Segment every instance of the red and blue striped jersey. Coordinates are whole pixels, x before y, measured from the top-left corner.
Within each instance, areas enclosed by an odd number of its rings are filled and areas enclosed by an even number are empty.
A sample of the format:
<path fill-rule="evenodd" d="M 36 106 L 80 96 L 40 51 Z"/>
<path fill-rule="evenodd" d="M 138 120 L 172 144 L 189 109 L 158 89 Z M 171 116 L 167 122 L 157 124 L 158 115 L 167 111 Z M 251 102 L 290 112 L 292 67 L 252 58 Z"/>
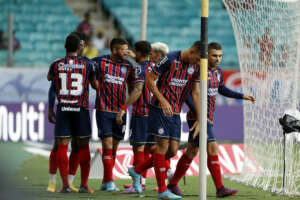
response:
<path fill-rule="evenodd" d="M 208 69 L 208 81 L 207 100 L 208 103 L 207 108 L 207 118 L 212 124 L 214 115 L 216 100 L 216 96 L 220 87 L 224 86 L 223 75 L 222 71 L 221 69 L 217 67 L 218 68 L 212 69 L 214 70 Z M 187 115 L 187 118 L 190 119 L 195 119 L 195 112 L 192 112 L 191 109 L 190 109 Z"/>
<path fill-rule="evenodd" d="M 95 66 L 88 60 L 78 56 L 66 56 L 66 57 L 59 59 L 52 63 L 49 70 L 49 74 L 54 77 L 53 82 L 55 86 L 56 94 L 59 106 L 70 107 L 83 107 L 88 108 L 89 98 L 89 83 L 96 75 Z"/>
<path fill-rule="evenodd" d="M 149 104 L 151 100 L 151 93 L 147 86 L 145 85 L 144 85 L 142 93 L 138 100 L 133 104 L 132 111 L 132 115 L 145 116 L 149 114 Z M 155 64 L 151 61 L 145 61 L 140 64 L 142 69 L 145 71 L 145 77 L 148 75 L 151 70 L 151 66 L 152 66 Z"/>
<path fill-rule="evenodd" d="M 110 55 L 103 55 L 105 56 L 96 57 L 91 60 L 97 63 L 97 79 L 99 83 L 99 87 L 97 91 L 96 104 L 96 109 L 102 111 L 116 113 L 120 111 L 120 107 L 125 104 L 126 100 L 126 85 L 138 82 L 144 82 L 144 74 L 141 70 L 140 66 L 136 66 L 139 68 L 134 68 L 132 64 L 128 60 L 124 59 L 123 61 L 119 63 L 115 62 L 111 59 Z"/>
<path fill-rule="evenodd" d="M 181 112 L 182 106 L 185 101 L 189 91 L 193 82 L 200 82 L 200 65 L 190 65 L 181 61 L 181 51 L 175 51 L 168 54 L 152 67 L 152 71 L 159 76 L 157 83 L 158 88 L 161 93 L 171 105 L 173 112 L 178 114 Z M 159 107 L 160 103 L 158 99 L 154 96 L 151 101 L 151 104 Z"/>

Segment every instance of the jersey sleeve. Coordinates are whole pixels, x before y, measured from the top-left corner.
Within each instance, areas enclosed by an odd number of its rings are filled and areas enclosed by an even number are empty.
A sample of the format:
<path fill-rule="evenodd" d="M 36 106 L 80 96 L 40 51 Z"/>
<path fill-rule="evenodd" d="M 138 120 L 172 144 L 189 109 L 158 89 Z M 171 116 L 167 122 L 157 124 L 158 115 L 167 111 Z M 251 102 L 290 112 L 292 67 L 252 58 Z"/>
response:
<path fill-rule="evenodd" d="M 50 65 L 49 70 L 47 76 L 47 77 L 49 81 L 52 80 L 55 76 L 54 71 L 55 63 L 57 62 L 54 62 Z"/>
<path fill-rule="evenodd" d="M 88 69 L 89 73 L 88 77 L 89 81 L 91 81 L 95 79 L 96 77 L 96 73 L 97 75 L 96 70 L 97 68 L 96 67 L 97 63 L 92 61 L 90 63 L 89 61 Z"/>
<path fill-rule="evenodd" d="M 192 81 L 196 82 L 200 82 L 200 64 L 197 68 L 197 70 L 195 70 L 194 80 Z"/>
<path fill-rule="evenodd" d="M 145 67 L 140 65 L 137 65 L 135 66 L 133 72 L 134 70 L 134 81 L 133 81 L 134 83 L 139 82 L 145 82 Z"/>
<path fill-rule="evenodd" d="M 224 82 L 223 75 L 223 71 L 220 69 L 219 68 L 220 72 L 220 83 L 219 84 L 220 86 L 225 85 Z"/>
<path fill-rule="evenodd" d="M 171 61 L 169 56 L 167 55 L 165 56 L 158 62 L 153 66 L 152 65 L 152 70 L 155 74 L 159 76 L 165 71 L 169 69 L 171 65 Z"/>

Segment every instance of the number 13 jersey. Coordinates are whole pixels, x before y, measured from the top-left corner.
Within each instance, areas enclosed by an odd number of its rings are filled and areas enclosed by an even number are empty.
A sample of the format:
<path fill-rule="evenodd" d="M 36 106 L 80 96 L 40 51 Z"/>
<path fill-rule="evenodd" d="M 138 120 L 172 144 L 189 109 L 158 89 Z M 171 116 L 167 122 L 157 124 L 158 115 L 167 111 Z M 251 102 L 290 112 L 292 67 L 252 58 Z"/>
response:
<path fill-rule="evenodd" d="M 49 73 L 54 79 L 52 80 L 54 85 L 55 85 L 58 104 L 58 106 L 77 107 L 83 107 L 88 108 L 89 96 L 89 83 L 96 75 L 95 68 L 93 64 L 89 61 L 81 57 L 77 56 L 67 56 L 57 60 L 51 64 Z"/>

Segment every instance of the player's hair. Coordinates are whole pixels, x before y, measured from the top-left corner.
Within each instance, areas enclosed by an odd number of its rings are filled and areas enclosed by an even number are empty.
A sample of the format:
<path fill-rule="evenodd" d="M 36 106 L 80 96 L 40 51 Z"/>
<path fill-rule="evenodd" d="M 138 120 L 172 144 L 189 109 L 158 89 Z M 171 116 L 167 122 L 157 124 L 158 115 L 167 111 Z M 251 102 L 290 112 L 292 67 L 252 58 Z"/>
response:
<path fill-rule="evenodd" d="M 67 36 L 65 43 L 65 47 L 67 52 L 76 52 L 78 50 L 80 43 L 80 39 L 77 35 L 73 34 L 71 34 Z"/>
<path fill-rule="evenodd" d="M 221 44 L 220 44 L 216 42 L 212 42 L 208 44 L 208 51 L 210 51 L 212 49 L 218 50 L 222 50 L 222 48 Z"/>
<path fill-rule="evenodd" d="M 140 52 L 143 57 L 150 55 L 151 51 L 151 44 L 147 41 L 139 41 L 135 43 L 134 46 L 135 50 L 139 52 Z"/>
<path fill-rule="evenodd" d="M 128 44 L 127 40 L 126 40 L 122 38 L 113 38 L 111 42 L 110 41 L 110 46 L 111 52 L 113 48 L 118 48 L 118 46 L 123 45 L 128 45 Z"/>
<path fill-rule="evenodd" d="M 158 51 L 162 53 L 164 55 L 168 53 L 169 53 L 169 49 L 167 45 L 165 43 L 159 42 L 154 42 L 156 43 L 152 43 L 151 46 L 152 50 Z"/>
<path fill-rule="evenodd" d="M 70 34 L 74 34 L 76 35 L 81 39 L 79 40 L 83 40 L 86 44 L 87 41 L 87 38 L 85 34 L 81 32 L 77 31 L 75 31 Z"/>
<path fill-rule="evenodd" d="M 192 49 L 196 50 L 196 52 L 200 53 L 201 52 L 201 48 L 202 42 L 199 40 L 195 42 L 194 43 L 191 48 L 194 48 Z"/>

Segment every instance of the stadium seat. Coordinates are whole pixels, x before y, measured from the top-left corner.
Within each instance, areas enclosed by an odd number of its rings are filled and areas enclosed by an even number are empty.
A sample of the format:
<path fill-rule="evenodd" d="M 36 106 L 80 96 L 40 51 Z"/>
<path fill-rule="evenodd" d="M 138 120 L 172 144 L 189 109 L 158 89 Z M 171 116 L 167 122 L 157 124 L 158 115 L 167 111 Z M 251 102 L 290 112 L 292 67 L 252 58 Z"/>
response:
<path fill-rule="evenodd" d="M 157 41 L 162 41 L 168 44 L 171 50 L 187 48 L 193 42 L 200 39 L 200 30 L 201 2 L 192 0 L 182 0 L 178 1 L 166 0 L 152 0 L 148 2 L 148 8 L 147 39 L 152 42 Z M 225 55 L 223 62 L 223 66 L 232 66 L 234 69 L 238 64 L 234 37 L 230 20 L 226 10 L 223 8 L 222 1 L 210 1 L 209 32 L 209 41 L 215 41 L 221 43 L 223 46 L 224 51 L 230 49 Z M 101 2 L 118 21 L 134 41 L 139 41 L 140 24 L 141 6 L 140 1 L 124 0 L 102 0 Z M 127 12 L 129 8 L 131 12 Z M 180 10 L 182 12 L 176 12 Z"/>

